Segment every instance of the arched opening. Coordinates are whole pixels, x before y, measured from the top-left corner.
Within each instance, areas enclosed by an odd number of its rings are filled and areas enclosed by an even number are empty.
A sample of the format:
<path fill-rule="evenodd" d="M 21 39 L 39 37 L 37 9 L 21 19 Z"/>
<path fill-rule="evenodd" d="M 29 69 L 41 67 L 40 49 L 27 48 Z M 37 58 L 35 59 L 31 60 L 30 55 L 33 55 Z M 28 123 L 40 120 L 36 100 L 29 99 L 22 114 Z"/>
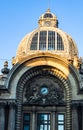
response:
<path fill-rule="evenodd" d="M 50 129 L 57 130 L 69 130 L 71 123 L 70 119 L 71 117 L 70 103 L 71 95 L 70 88 L 68 88 L 68 79 L 63 78 L 61 72 L 52 67 L 46 66 L 38 66 L 40 67 L 35 67 L 24 74 L 20 80 L 19 81 L 17 88 L 17 103 L 16 130 L 52 130 Z"/>

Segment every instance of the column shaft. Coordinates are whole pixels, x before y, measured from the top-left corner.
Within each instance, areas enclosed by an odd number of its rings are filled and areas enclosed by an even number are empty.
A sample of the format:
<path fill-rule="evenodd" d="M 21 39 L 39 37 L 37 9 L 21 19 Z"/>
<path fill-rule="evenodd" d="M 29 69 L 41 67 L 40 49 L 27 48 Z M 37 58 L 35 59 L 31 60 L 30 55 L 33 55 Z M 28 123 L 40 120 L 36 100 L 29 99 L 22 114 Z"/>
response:
<path fill-rule="evenodd" d="M 9 115 L 9 121 L 8 126 L 8 130 L 15 130 L 15 107 L 14 106 L 10 106 Z"/>
<path fill-rule="evenodd" d="M 5 113 L 4 106 L 0 106 L 0 130 L 4 130 L 5 126 Z"/>
<path fill-rule="evenodd" d="M 72 110 L 72 130 L 79 130 L 78 123 L 78 112 L 77 107 L 74 106 Z"/>
<path fill-rule="evenodd" d="M 35 112 L 33 112 L 32 115 L 32 130 L 35 130 Z"/>
<path fill-rule="evenodd" d="M 51 121 L 52 119 L 52 124 L 51 129 L 54 130 L 55 130 L 55 125 L 56 127 L 55 120 L 55 112 L 52 112 L 52 116 Z"/>
<path fill-rule="evenodd" d="M 82 130 L 83 130 L 83 105 L 82 107 Z"/>

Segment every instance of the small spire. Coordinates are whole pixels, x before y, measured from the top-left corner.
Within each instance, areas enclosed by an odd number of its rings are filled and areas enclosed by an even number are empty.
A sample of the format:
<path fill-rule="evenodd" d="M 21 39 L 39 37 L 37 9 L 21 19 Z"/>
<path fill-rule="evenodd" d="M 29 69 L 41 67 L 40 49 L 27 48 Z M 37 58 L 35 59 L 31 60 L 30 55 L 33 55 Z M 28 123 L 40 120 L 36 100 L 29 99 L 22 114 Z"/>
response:
<path fill-rule="evenodd" d="M 48 0 L 48 8 L 50 11 L 50 0 Z"/>
<path fill-rule="evenodd" d="M 10 70 L 9 68 L 8 70 L 8 61 L 5 61 L 4 64 L 4 68 L 0 71 L 4 74 L 8 74 Z"/>
<path fill-rule="evenodd" d="M 5 61 L 4 64 L 4 68 L 7 68 L 8 66 L 8 61 Z"/>
<path fill-rule="evenodd" d="M 48 8 L 46 12 L 49 13 L 51 12 L 50 8 Z"/>

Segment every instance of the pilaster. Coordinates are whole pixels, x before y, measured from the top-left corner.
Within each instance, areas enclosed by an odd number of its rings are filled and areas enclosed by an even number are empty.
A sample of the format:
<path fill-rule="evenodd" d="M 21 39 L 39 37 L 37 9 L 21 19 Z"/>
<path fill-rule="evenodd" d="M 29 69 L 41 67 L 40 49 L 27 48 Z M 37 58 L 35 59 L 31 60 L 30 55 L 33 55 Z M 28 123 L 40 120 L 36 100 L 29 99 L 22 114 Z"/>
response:
<path fill-rule="evenodd" d="M 81 104 L 82 114 L 82 130 L 83 130 L 83 103 Z"/>
<path fill-rule="evenodd" d="M 79 130 L 78 121 L 78 104 L 73 104 L 72 109 L 72 130 Z"/>
<path fill-rule="evenodd" d="M 36 129 L 36 125 L 35 127 L 36 122 L 35 121 L 36 111 L 35 107 L 33 107 L 32 112 L 32 130 Z"/>
<path fill-rule="evenodd" d="M 9 119 L 8 126 L 8 130 L 15 130 L 15 104 L 10 104 L 9 107 Z"/>
<path fill-rule="evenodd" d="M 5 104 L 0 104 L 0 130 L 4 130 L 5 126 Z"/>

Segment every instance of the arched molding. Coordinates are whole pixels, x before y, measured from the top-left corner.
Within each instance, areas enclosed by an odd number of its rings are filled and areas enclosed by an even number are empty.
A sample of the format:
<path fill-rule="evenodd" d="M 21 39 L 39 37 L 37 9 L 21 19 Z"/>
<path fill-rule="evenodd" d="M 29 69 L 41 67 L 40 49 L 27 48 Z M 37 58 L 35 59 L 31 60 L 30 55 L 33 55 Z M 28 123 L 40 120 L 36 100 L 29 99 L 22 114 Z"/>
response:
<path fill-rule="evenodd" d="M 30 33 L 25 36 L 20 43 L 18 47 L 17 54 L 15 59 L 16 59 L 17 61 L 19 56 L 23 57 L 25 54 L 27 57 L 27 54 L 31 54 L 32 52 L 30 49 L 32 39 L 34 35 L 38 32 L 39 33 L 41 31 L 46 31 L 44 30 L 48 31 L 46 30 L 50 31 L 54 31 L 59 34 L 62 38 L 64 45 L 64 51 L 61 52 L 60 50 L 59 53 L 60 53 L 65 56 L 66 54 L 67 57 L 73 58 L 75 53 L 77 56 L 78 54 L 78 50 L 76 44 L 71 37 L 72 36 L 70 36 L 66 33 L 61 30 L 62 29 L 51 27 L 52 28 L 44 27 L 40 27 L 36 29 Z M 70 47 L 74 46 L 73 47 L 72 53 L 71 51 L 72 56 L 70 57 L 70 52 L 72 48 Z M 58 54 L 58 51 L 56 50 L 55 52 L 54 50 L 55 55 L 57 53 Z M 71 43 L 72 46 L 70 46 Z M 38 51 L 37 49 L 36 52 Z M 51 52 L 52 54 L 53 51 Z M 63 54 L 65 53 L 65 55 Z"/>
<path fill-rule="evenodd" d="M 68 78 L 70 81 L 71 86 L 72 84 L 72 80 L 70 79 L 71 75 L 74 80 L 76 88 L 76 92 L 78 92 L 80 84 L 79 83 L 80 79 L 79 75 L 77 71 L 73 66 L 74 65 L 71 65 L 68 61 L 61 57 L 57 55 L 53 54 L 46 52 L 48 53 L 44 53 L 40 52 L 42 53 L 37 53 L 30 55 L 27 57 L 22 58 L 20 57 L 19 61 L 12 69 L 8 75 L 5 85 L 7 89 L 11 88 L 11 84 L 13 79 L 14 81 L 16 74 L 18 77 L 18 75 L 21 70 L 21 75 L 19 76 L 22 76 L 25 71 L 29 70 L 31 68 L 38 66 L 46 65 L 50 66 L 55 67 L 61 71 L 64 71 L 64 73 Z"/>
<path fill-rule="evenodd" d="M 46 73 L 50 75 L 56 76 L 63 84 L 64 88 L 66 92 L 66 130 L 72 130 L 70 129 L 71 127 L 71 87 L 69 81 L 67 77 L 63 72 L 56 68 L 48 66 L 44 66 L 40 67 L 36 66 L 38 67 L 33 67 L 33 69 L 31 69 L 24 74 L 19 81 L 17 87 L 16 95 L 17 101 L 17 106 L 16 121 L 16 130 L 20 130 L 21 129 L 21 125 L 22 121 L 21 123 L 22 114 L 22 110 L 23 96 L 23 92 L 26 82 L 35 76 L 39 75 L 43 73 Z"/>

